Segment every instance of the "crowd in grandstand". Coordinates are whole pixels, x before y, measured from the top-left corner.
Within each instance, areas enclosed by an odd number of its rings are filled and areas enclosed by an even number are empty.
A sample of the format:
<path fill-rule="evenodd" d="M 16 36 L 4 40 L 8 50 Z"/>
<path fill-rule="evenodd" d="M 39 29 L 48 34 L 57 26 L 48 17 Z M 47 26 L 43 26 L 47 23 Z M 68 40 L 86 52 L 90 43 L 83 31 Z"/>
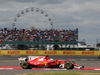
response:
<path fill-rule="evenodd" d="M 60 30 L 54 29 L 48 30 L 34 29 L 29 29 L 31 30 L 27 29 L 16 29 L 18 28 L 13 29 L 9 29 L 5 28 L 6 29 L 0 29 L 0 40 L 11 41 L 49 41 L 47 42 L 52 41 L 59 41 L 59 39 L 62 41 L 77 41 L 78 39 L 78 29 L 72 30 L 64 30 L 66 29 Z"/>

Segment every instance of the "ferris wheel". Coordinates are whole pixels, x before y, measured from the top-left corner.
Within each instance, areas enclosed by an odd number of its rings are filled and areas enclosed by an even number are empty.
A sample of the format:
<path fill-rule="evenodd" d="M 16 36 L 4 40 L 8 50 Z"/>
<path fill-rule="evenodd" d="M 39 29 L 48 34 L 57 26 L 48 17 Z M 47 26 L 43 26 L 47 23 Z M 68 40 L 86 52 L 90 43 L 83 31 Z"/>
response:
<path fill-rule="evenodd" d="M 12 25 L 14 29 L 14 27 L 19 28 L 29 28 L 33 27 L 37 29 L 53 29 L 53 24 L 52 20 L 46 11 L 43 10 L 38 8 L 30 7 L 32 8 L 27 8 L 23 10 L 22 10 L 18 13 L 14 19 Z"/>

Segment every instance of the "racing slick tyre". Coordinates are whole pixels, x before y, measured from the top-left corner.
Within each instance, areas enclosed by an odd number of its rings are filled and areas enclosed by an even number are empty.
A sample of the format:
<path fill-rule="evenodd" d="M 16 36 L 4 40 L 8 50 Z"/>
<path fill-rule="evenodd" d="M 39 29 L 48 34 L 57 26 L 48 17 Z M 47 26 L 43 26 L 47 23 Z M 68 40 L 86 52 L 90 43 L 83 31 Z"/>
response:
<path fill-rule="evenodd" d="M 70 62 L 66 62 L 64 65 L 65 68 L 68 69 L 73 69 L 74 67 L 74 65 Z"/>
<path fill-rule="evenodd" d="M 28 62 L 23 62 L 22 61 L 21 66 L 23 69 L 28 69 L 29 67 L 29 66 Z"/>

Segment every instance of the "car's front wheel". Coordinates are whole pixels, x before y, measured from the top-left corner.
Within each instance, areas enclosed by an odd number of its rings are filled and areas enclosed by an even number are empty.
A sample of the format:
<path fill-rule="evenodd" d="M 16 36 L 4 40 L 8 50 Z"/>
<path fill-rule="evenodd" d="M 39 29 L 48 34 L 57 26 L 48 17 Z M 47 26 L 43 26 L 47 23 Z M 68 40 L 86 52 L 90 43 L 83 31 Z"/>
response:
<path fill-rule="evenodd" d="M 66 62 L 64 65 L 65 68 L 68 69 L 73 69 L 74 67 L 74 65 L 70 62 Z"/>

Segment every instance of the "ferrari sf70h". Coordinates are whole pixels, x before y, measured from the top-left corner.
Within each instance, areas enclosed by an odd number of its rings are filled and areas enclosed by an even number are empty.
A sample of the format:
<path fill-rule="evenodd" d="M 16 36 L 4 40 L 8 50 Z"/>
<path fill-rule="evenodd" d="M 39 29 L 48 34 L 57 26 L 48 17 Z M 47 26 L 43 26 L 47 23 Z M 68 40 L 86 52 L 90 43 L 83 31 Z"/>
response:
<path fill-rule="evenodd" d="M 76 64 L 75 63 L 75 62 L 68 60 L 69 61 L 61 60 L 55 60 L 51 58 L 48 57 L 50 56 L 28 56 L 28 58 L 18 58 L 20 64 L 23 69 L 32 69 L 34 67 L 40 67 L 53 68 L 59 68 L 63 69 L 64 68 L 69 69 L 73 69 L 77 67 L 77 68 L 82 69 L 84 68 L 84 66 L 80 66 Z"/>

